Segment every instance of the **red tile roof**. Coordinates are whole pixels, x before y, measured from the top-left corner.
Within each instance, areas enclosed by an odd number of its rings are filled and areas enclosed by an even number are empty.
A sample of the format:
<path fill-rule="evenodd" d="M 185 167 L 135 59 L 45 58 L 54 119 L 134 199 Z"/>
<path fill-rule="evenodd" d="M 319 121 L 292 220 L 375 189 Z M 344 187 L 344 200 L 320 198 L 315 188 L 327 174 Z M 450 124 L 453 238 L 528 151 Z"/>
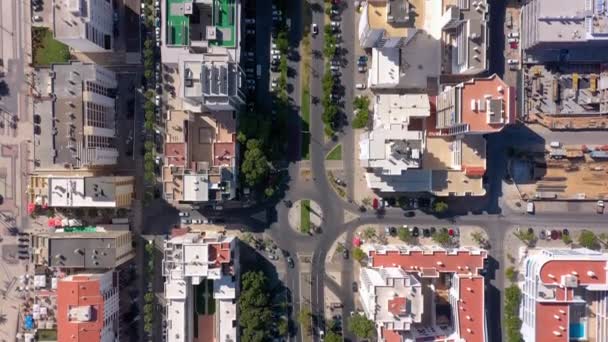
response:
<path fill-rule="evenodd" d="M 552 260 L 545 263 L 540 270 L 540 276 L 543 283 L 548 284 L 561 283 L 561 275 L 576 275 L 580 285 L 601 284 L 606 284 L 607 280 L 605 267 L 608 265 L 605 261 L 598 261 L 580 260 L 576 261 L 566 260 Z"/>
<path fill-rule="evenodd" d="M 515 90 L 507 84 L 495 74 L 487 78 L 474 78 L 469 81 L 462 83 L 462 101 L 460 105 L 461 111 L 461 122 L 469 124 L 470 131 L 475 132 L 492 132 L 501 130 L 506 124 L 514 122 L 515 114 Z M 475 111 L 471 109 L 471 100 L 479 100 L 484 101 L 487 94 L 493 99 L 502 98 L 504 112 L 504 123 L 490 124 L 487 121 L 487 112 L 488 108 L 483 112 L 479 110 Z"/>
<path fill-rule="evenodd" d="M 536 326 L 539 327 L 536 331 L 536 340 L 544 342 L 567 342 L 569 339 L 569 316 L 568 304 L 552 303 L 536 303 Z M 556 333 L 560 333 L 559 337 Z"/>
<path fill-rule="evenodd" d="M 395 316 L 401 316 L 407 314 L 406 310 L 407 304 L 407 299 L 404 297 L 398 297 L 388 300 L 388 310 Z"/>
<path fill-rule="evenodd" d="M 460 277 L 459 282 L 459 299 L 458 303 L 459 329 L 460 337 L 468 342 L 479 341 L 484 341 L 484 314 L 483 310 L 484 294 L 484 280 L 482 276 L 470 277 Z"/>
<path fill-rule="evenodd" d="M 387 342 L 401 342 L 401 338 L 399 333 L 395 331 L 382 328 L 381 330 L 381 334 L 384 338 L 384 341 Z"/>
<path fill-rule="evenodd" d="M 459 274 L 459 298 L 457 311 L 458 315 L 460 337 L 468 342 L 484 341 L 484 278 L 478 275 L 478 270 L 483 268 L 484 260 L 487 256 L 487 252 L 483 251 L 474 254 L 467 250 L 459 250 L 455 252 L 439 251 L 387 251 L 378 253 L 372 249 L 369 253 L 372 267 L 390 267 L 399 266 L 407 272 L 417 273 L 423 277 L 438 277 L 440 273 L 454 273 Z M 386 329 L 385 334 L 390 333 Z M 389 311 L 391 306 L 389 300 Z"/>
<path fill-rule="evenodd" d="M 167 159 L 167 164 L 182 167 L 186 166 L 186 143 L 165 143 L 165 155 Z"/>
<path fill-rule="evenodd" d="M 64 342 L 73 341 L 80 341 L 93 342 L 100 341 L 101 337 L 101 331 L 103 327 L 104 307 L 104 300 L 100 292 L 100 283 L 98 279 L 94 279 L 88 276 L 81 275 L 79 276 L 74 276 L 70 279 L 63 279 L 58 282 L 57 287 L 57 325 L 58 341 Z M 91 321 L 86 322 L 70 321 L 68 315 L 70 308 L 85 307 L 90 305 L 92 309 Z"/>
<path fill-rule="evenodd" d="M 224 142 L 220 143 L 213 143 L 213 161 L 214 165 L 223 165 L 227 164 L 230 165 L 232 160 L 235 156 L 235 149 L 236 143 L 232 142 Z"/>
<path fill-rule="evenodd" d="M 452 254 L 445 251 L 434 251 L 431 253 L 420 251 L 409 251 L 409 253 L 402 253 L 398 251 L 386 251 L 386 253 L 378 253 L 372 249 L 369 254 L 372 263 L 372 267 L 382 267 L 401 266 L 406 272 L 423 271 L 428 272 L 431 268 L 432 274 L 436 274 L 434 270 L 438 272 L 446 272 L 464 274 L 472 273 L 477 275 L 477 270 L 483 268 L 483 263 L 487 254 L 484 250 L 478 255 L 473 254 L 465 250 L 460 250 Z"/>

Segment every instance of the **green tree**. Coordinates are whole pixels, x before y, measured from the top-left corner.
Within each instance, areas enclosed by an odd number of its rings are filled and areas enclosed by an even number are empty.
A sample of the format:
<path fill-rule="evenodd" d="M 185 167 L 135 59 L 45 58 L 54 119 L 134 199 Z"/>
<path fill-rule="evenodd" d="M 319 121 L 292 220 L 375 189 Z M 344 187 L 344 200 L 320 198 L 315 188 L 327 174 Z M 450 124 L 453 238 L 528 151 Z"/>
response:
<path fill-rule="evenodd" d="M 511 266 L 507 268 L 505 272 L 506 277 L 512 282 L 515 282 L 517 279 L 517 272 L 513 266 Z"/>
<path fill-rule="evenodd" d="M 327 342 L 342 342 L 342 337 L 333 331 L 329 331 L 325 336 L 324 341 Z"/>
<path fill-rule="evenodd" d="M 150 292 L 149 292 L 144 295 L 144 299 L 146 303 L 152 303 L 154 300 L 154 294 Z"/>
<path fill-rule="evenodd" d="M 567 245 L 571 244 L 572 242 L 572 237 L 571 239 L 570 235 L 566 234 L 562 234 L 562 242 Z"/>
<path fill-rule="evenodd" d="M 368 227 L 364 229 L 363 234 L 362 234 L 365 239 L 372 239 L 376 237 L 376 230 L 372 227 Z"/>
<path fill-rule="evenodd" d="M 374 336 L 375 326 L 374 322 L 368 319 L 364 315 L 356 314 L 348 318 L 348 327 L 349 331 L 359 338 L 363 339 L 366 338 L 370 338 Z"/>
<path fill-rule="evenodd" d="M 279 322 L 277 328 L 278 334 L 282 336 L 286 336 L 288 334 L 289 330 L 289 322 L 287 318 L 283 317 L 282 317 Z"/>
<path fill-rule="evenodd" d="M 450 237 L 448 231 L 441 229 L 443 230 L 441 230 L 433 235 L 432 238 L 435 242 L 443 246 L 444 246 L 448 245 L 450 241 Z"/>
<path fill-rule="evenodd" d="M 507 342 L 518 342 L 522 341 L 522 337 L 520 332 L 521 324 L 521 320 L 519 317 L 519 307 L 521 295 L 520 289 L 516 285 L 512 285 L 505 289 L 505 300 L 504 325 L 506 332 Z"/>
<path fill-rule="evenodd" d="M 596 235 L 592 232 L 588 230 L 583 230 L 580 234 L 578 238 L 578 243 L 583 247 L 591 249 L 599 249 L 600 247 L 599 241 Z"/>
<path fill-rule="evenodd" d="M 365 253 L 361 248 L 357 247 L 355 247 L 354 249 L 353 247 L 352 254 L 353 258 L 360 263 L 366 258 L 366 254 Z"/>
<path fill-rule="evenodd" d="M 416 240 L 416 238 L 411 235 L 411 233 L 408 228 L 400 227 L 397 232 L 399 239 L 409 244 L 415 244 Z"/>
<path fill-rule="evenodd" d="M 144 331 L 147 333 L 151 333 L 153 328 L 153 326 L 151 322 L 145 322 L 144 325 Z"/>
<path fill-rule="evenodd" d="M 280 52 L 282 54 L 286 54 L 288 50 L 289 46 L 289 43 L 286 30 L 282 30 L 278 33 L 276 41 L 277 48 Z"/>
<path fill-rule="evenodd" d="M 297 318 L 298 322 L 302 327 L 304 331 L 310 332 L 312 327 L 312 314 L 309 308 L 307 307 L 306 307 L 299 311 Z"/>
<path fill-rule="evenodd" d="M 273 317 L 272 311 L 270 307 L 270 299 L 268 289 L 268 281 L 265 275 L 260 271 L 251 271 L 244 274 L 241 279 L 241 294 L 239 298 L 239 302 L 240 316 L 239 323 L 242 328 L 242 332 L 241 341 L 264 341 L 270 338 L 269 333 Z"/>
<path fill-rule="evenodd" d="M 264 193 L 267 198 L 271 198 L 274 194 L 275 192 L 275 188 L 272 186 L 267 186 L 269 187 L 265 188 Z"/>
<path fill-rule="evenodd" d="M 243 162 L 241 166 L 241 172 L 245 179 L 245 184 L 249 186 L 254 186 L 265 180 L 269 170 L 269 165 L 266 157 L 262 151 L 260 142 L 254 138 L 247 141 Z"/>
<path fill-rule="evenodd" d="M 448 207 L 447 203 L 441 201 L 437 201 L 436 203 L 435 201 L 433 208 L 434 212 L 438 213 L 442 213 L 446 211 L 447 211 Z"/>
<path fill-rule="evenodd" d="M 145 304 L 144 307 L 144 314 L 147 315 L 151 315 L 153 313 L 154 309 L 153 305 L 151 304 Z"/>
<path fill-rule="evenodd" d="M 367 110 L 358 110 L 355 115 L 355 117 L 352 122 L 352 127 L 356 129 L 361 129 L 366 127 L 369 121 L 369 111 Z"/>

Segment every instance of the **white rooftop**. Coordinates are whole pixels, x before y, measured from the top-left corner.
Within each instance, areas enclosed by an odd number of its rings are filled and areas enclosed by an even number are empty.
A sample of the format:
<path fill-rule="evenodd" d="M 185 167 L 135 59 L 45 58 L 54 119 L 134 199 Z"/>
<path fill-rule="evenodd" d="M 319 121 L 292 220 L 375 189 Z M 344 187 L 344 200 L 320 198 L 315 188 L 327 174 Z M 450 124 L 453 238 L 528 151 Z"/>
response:
<path fill-rule="evenodd" d="M 208 180 L 206 175 L 194 174 L 185 174 L 183 177 L 183 200 L 190 202 L 199 202 L 208 201 L 209 189 L 209 185 Z"/>
<path fill-rule="evenodd" d="M 110 208 L 116 206 L 116 200 L 115 196 L 116 192 L 115 177 L 48 177 L 49 201 L 49 206 L 54 207 L 99 207 Z"/>

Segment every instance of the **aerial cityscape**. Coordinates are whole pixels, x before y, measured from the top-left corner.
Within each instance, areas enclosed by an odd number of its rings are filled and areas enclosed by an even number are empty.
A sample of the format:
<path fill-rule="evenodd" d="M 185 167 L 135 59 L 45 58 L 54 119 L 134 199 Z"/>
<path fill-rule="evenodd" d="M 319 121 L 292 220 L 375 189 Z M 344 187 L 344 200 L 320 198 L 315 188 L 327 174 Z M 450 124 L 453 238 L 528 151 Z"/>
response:
<path fill-rule="evenodd" d="M 608 213 L 603 213 L 608 196 L 608 2 L 601 0 L 1 0 L 0 9 L 0 341 L 115 342 L 375 342 L 608 342 Z"/>

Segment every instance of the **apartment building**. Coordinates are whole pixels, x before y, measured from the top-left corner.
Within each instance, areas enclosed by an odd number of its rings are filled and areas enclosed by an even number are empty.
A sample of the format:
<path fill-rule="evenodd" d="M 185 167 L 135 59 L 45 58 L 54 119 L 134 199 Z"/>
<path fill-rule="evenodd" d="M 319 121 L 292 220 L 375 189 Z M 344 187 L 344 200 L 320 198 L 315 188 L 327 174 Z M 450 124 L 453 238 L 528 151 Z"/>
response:
<path fill-rule="evenodd" d="M 130 208 L 134 195 L 134 176 L 89 176 L 41 174 L 31 175 L 28 187 L 29 202 L 42 206 L 65 208 Z"/>
<path fill-rule="evenodd" d="M 114 43 L 113 32 L 113 12 L 112 1 L 106 0 L 90 0 L 86 1 L 74 0 L 56 0 L 50 6 L 53 12 L 54 22 L 53 31 L 55 35 L 55 39 L 64 43 L 77 51 L 93 53 L 100 52 L 108 52 L 113 50 Z"/>
<path fill-rule="evenodd" d="M 169 240 L 165 240 L 162 270 L 165 280 L 166 320 L 167 342 L 218 341 L 238 341 L 237 304 L 239 271 L 237 239 L 213 232 L 188 232 L 176 230 Z"/>
<path fill-rule="evenodd" d="M 128 225 L 116 225 L 109 224 L 100 226 L 82 226 L 58 228 L 51 231 L 33 233 L 31 240 L 33 263 L 37 265 L 60 268 L 66 270 L 106 270 L 113 269 L 125 263 L 133 258 L 135 254 L 132 245 L 132 236 Z"/>
<path fill-rule="evenodd" d="M 489 29 L 489 5 L 487 0 L 459 0 L 455 1 L 445 1 L 442 9 L 443 13 L 441 18 L 442 42 L 442 74 L 461 75 L 475 75 L 487 71 L 488 67 Z"/>
<path fill-rule="evenodd" d="M 487 251 L 474 248 L 445 249 L 437 247 L 415 247 L 403 245 L 375 245 L 366 244 L 362 246 L 368 257 L 368 267 L 362 267 L 359 275 L 360 287 L 359 294 L 365 316 L 376 323 L 379 340 L 385 342 L 416 341 L 489 341 L 486 335 L 484 279 L 480 272 L 484 267 L 484 261 L 487 257 Z"/>
<path fill-rule="evenodd" d="M 521 332 L 525 342 L 540 341 L 608 341 L 608 318 L 606 312 L 608 305 L 608 281 L 607 276 L 608 258 L 607 254 L 583 248 L 573 249 L 548 249 L 532 250 L 524 261 L 521 272 L 524 277 L 520 307 L 520 317 L 522 321 Z"/>
<path fill-rule="evenodd" d="M 52 65 L 49 72 L 49 88 L 40 95 L 51 100 L 50 108 L 51 115 L 34 113 L 34 122 L 40 126 L 34 130 L 35 137 L 34 156 L 37 171 L 43 171 L 106 168 L 117 164 L 119 152 L 116 146 L 115 108 L 117 81 L 115 73 L 98 65 L 75 62 L 70 64 Z"/>
<path fill-rule="evenodd" d="M 368 187 L 384 192 L 415 191 L 431 191 L 431 180 L 429 171 L 421 170 L 422 162 L 422 157 L 426 147 L 426 142 L 424 128 L 424 119 L 430 117 L 430 104 L 429 97 L 425 94 L 407 94 L 403 95 L 389 94 L 375 95 L 373 102 L 374 108 L 373 130 L 362 133 L 359 144 L 360 150 L 359 161 L 366 170 L 365 174 Z"/>
<path fill-rule="evenodd" d="M 526 61 L 533 62 L 567 61 L 576 62 L 605 62 L 605 54 L 602 49 L 608 48 L 608 18 L 604 0 L 529 0 L 523 5 L 522 12 L 521 43 L 523 49 L 526 53 Z"/>
<path fill-rule="evenodd" d="M 223 112 L 205 113 L 201 115 L 174 110 L 168 112 L 164 164 L 162 169 L 163 187 L 163 196 L 171 204 L 185 203 L 218 202 L 235 198 L 238 175 L 236 159 L 237 154 L 236 131 L 236 118 L 234 112 Z"/>
<path fill-rule="evenodd" d="M 437 112 L 436 121 L 436 135 L 449 136 L 454 136 L 462 134 L 485 134 L 498 132 L 508 124 L 514 123 L 516 110 L 515 99 L 515 89 L 507 84 L 495 74 L 487 78 L 475 78 L 454 86 L 448 86 L 438 95 L 436 103 Z"/>
<path fill-rule="evenodd" d="M 119 341 L 119 319 L 120 315 L 119 300 L 118 273 L 113 271 L 102 273 L 91 273 L 72 275 L 59 279 L 57 283 L 57 341 L 92 342 Z"/>

